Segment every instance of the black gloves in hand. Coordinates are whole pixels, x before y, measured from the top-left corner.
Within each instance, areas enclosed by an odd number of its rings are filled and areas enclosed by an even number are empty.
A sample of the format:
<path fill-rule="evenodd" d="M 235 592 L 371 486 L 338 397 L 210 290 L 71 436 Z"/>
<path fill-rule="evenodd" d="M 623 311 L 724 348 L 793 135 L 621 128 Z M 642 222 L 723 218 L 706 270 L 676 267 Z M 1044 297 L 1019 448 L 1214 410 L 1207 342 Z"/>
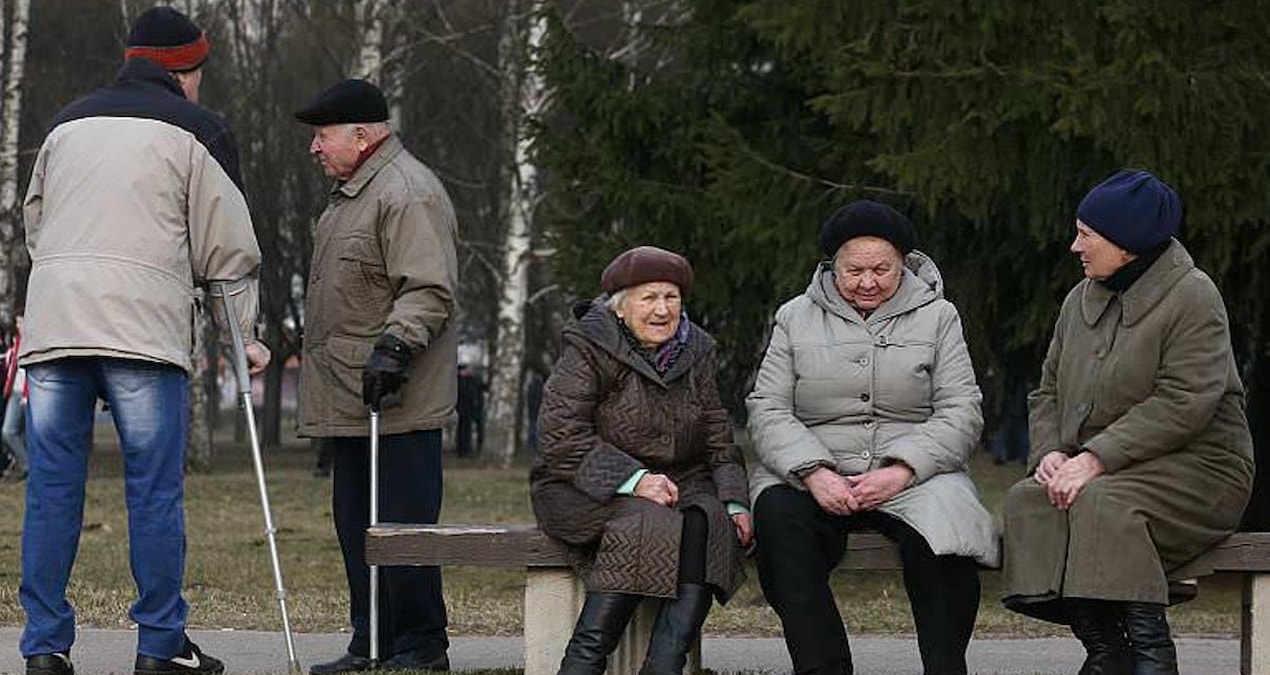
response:
<path fill-rule="evenodd" d="M 411 356 L 411 349 L 404 341 L 390 334 L 384 333 L 377 342 L 372 353 L 363 367 L 362 378 L 362 401 L 376 411 L 380 411 L 384 402 L 393 403 L 395 395 L 408 378 L 406 372 Z"/>

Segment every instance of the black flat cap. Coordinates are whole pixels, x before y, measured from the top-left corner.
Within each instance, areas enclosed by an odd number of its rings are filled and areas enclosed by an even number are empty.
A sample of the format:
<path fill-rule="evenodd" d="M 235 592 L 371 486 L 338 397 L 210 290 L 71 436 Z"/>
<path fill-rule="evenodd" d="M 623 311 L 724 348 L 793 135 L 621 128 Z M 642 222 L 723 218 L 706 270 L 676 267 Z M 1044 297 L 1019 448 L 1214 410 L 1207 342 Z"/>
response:
<path fill-rule="evenodd" d="M 359 79 L 348 79 L 338 83 L 314 97 L 304 108 L 296 112 L 295 116 L 299 121 L 312 126 L 322 126 L 338 124 L 385 122 L 389 119 L 387 103 L 380 89 L 368 81 Z"/>

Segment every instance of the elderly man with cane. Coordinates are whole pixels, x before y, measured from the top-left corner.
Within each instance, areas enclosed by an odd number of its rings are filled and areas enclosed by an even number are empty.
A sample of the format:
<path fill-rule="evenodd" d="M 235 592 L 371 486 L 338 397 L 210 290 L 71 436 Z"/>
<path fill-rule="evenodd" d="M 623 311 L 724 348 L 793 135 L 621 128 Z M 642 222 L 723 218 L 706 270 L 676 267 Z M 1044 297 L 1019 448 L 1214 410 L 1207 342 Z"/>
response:
<path fill-rule="evenodd" d="M 258 301 L 256 276 L 260 255 L 242 189 L 234 141 L 223 119 L 197 104 L 203 63 L 210 52 L 206 34 L 179 11 L 158 6 L 141 14 L 131 29 L 117 81 L 70 104 L 57 115 L 35 161 L 25 205 L 26 244 L 32 261 L 20 362 L 27 370 L 29 471 L 22 541 L 21 603 L 28 619 L 20 643 L 28 675 L 73 675 L 70 653 L 75 634 L 74 611 L 65 596 L 81 530 L 96 400 L 103 398 L 111 407 L 125 467 L 131 569 L 139 597 L 128 612 L 138 629 L 135 675 L 222 673 L 223 663 L 202 651 L 185 634 L 188 607 L 181 595 L 185 560 L 183 476 L 196 285 L 226 281 L 240 299 L 235 320 L 246 336 L 245 354 L 254 372 L 266 367 L 270 354 L 253 336 Z"/>
<path fill-rule="evenodd" d="M 299 410 L 300 435 L 328 439 L 333 449 L 333 512 L 348 581 L 353 634 L 344 656 L 309 668 L 312 675 L 327 675 L 376 667 L 392 670 L 448 670 L 446 615 L 438 567 L 383 569 L 381 593 L 372 601 L 372 574 L 364 559 L 365 530 L 371 521 L 372 498 L 386 521 L 436 523 L 441 505 L 441 429 L 456 404 L 457 341 L 453 319 L 457 286 L 456 221 L 450 200 L 438 177 L 409 153 L 390 129 L 386 101 L 378 88 L 364 80 L 345 80 L 316 96 L 296 117 L 314 129 L 310 150 L 333 183 L 326 208 L 316 225 L 306 304 Z M 372 483 L 372 454 L 382 461 L 382 484 Z M 377 630 L 372 630 L 371 608 L 381 603 Z M 372 438 L 372 426 L 384 436 Z"/>

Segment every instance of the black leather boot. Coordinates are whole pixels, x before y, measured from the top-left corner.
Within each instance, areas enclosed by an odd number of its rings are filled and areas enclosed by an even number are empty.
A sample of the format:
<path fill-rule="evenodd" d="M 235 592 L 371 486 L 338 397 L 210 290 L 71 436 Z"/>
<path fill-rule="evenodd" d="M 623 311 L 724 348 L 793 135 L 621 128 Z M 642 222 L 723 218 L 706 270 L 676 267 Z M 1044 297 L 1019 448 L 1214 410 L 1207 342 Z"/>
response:
<path fill-rule="evenodd" d="M 1124 621 L 1132 655 L 1132 675 L 1179 675 L 1176 649 L 1168 626 L 1164 604 L 1130 602 L 1124 604 Z"/>
<path fill-rule="evenodd" d="M 680 584 L 677 589 L 678 597 L 664 602 L 655 620 L 645 661 L 639 675 L 681 675 L 687 659 L 688 652 L 695 643 L 713 602 L 713 596 L 708 587 L 695 584 Z"/>
<path fill-rule="evenodd" d="M 1086 600 L 1074 601 L 1071 613 L 1071 631 L 1081 642 L 1087 653 L 1087 657 L 1078 675 L 1130 675 L 1132 666 L 1129 645 L 1126 637 L 1121 603 Z"/>
<path fill-rule="evenodd" d="M 565 651 L 558 675 L 601 675 L 606 669 L 608 656 L 616 647 L 642 596 L 612 592 L 588 592 L 573 633 Z"/>

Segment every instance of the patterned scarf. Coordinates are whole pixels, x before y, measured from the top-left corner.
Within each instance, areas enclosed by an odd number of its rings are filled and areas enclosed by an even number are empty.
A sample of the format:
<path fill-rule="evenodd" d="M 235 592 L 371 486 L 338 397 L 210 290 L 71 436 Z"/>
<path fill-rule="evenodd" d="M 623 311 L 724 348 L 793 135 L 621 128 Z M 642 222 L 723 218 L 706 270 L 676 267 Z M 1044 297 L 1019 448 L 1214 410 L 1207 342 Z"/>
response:
<path fill-rule="evenodd" d="M 686 311 L 682 311 L 678 330 L 673 338 L 655 348 L 650 349 L 642 345 L 628 326 L 619 317 L 618 324 L 621 332 L 628 344 L 650 364 L 659 375 L 665 375 L 678 359 L 686 345 L 691 332 L 690 324 Z"/>

